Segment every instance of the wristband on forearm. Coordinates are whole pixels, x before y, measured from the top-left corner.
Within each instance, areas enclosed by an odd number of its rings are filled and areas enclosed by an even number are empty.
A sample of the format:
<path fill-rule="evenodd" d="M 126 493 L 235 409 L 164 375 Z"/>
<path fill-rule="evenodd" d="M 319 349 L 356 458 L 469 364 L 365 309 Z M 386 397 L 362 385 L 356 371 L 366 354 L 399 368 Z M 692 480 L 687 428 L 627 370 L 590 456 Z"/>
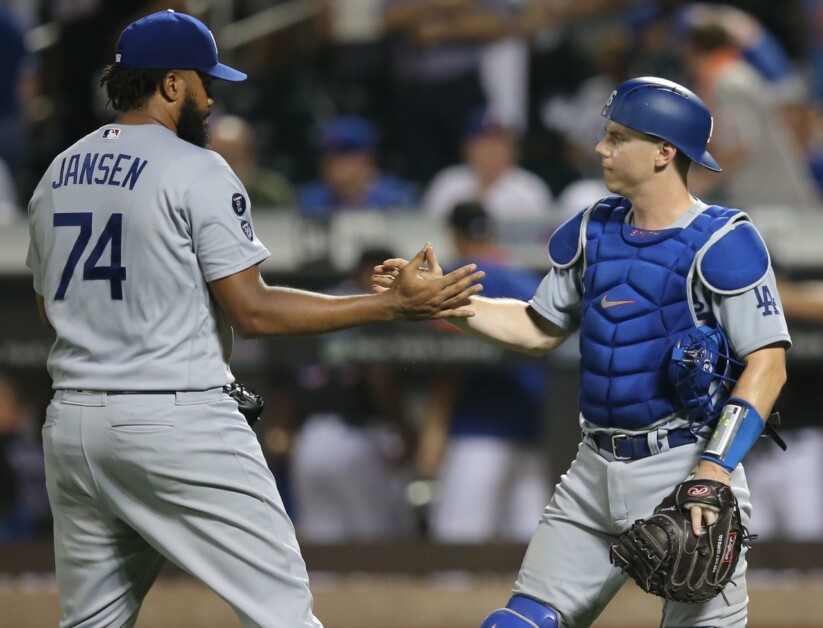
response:
<path fill-rule="evenodd" d="M 748 401 L 735 397 L 728 399 L 723 409 L 714 431 L 701 457 L 706 460 L 717 463 L 729 471 L 733 471 L 757 440 L 764 428 L 764 422 L 755 408 Z"/>

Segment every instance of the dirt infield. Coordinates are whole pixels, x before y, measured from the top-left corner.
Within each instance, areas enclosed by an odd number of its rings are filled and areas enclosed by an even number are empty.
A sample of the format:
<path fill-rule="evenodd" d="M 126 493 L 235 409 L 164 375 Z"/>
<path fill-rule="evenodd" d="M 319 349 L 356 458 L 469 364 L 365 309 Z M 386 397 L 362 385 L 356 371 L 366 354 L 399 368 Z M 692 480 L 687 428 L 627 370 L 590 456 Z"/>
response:
<path fill-rule="evenodd" d="M 317 614 L 327 628 L 476 628 L 485 614 L 506 602 L 513 575 L 488 577 L 456 573 L 425 577 L 345 575 L 329 575 L 318 573 L 311 576 Z M 756 571 L 750 578 L 750 628 L 820 628 L 823 624 L 823 576 L 798 577 L 778 572 Z M 240 625 L 229 606 L 198 583 L 183 577 L 161 579 L 147 597 L 136 628 L 234 628 Z M 14 628 L 43 628 L 56 626 L 60 614 L 53 578 L 41 576 L 0 580 L 0 608 L 3 616 L 0 624 Z M 599 628 L 658 628 L 660 602 L 629 584 L 619 594 L 595 625 Z"/>

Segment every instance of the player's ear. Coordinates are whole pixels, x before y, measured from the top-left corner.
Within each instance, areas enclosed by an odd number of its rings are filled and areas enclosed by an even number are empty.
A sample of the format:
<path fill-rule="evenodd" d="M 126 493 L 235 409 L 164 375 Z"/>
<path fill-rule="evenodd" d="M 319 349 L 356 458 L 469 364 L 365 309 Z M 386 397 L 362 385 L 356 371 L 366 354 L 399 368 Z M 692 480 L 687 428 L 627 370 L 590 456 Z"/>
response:
<path fill-rule="evenodd" d="M 165 75 L 161 81 L 159 88 L 161 96 L 169 103 L 175 102 L 182 98 L 184 93 L 184 78 L 181 72 L 174 70 L 170 70 Z"/>
<path fill-rule="evenodd" d="M 673 161 L 678 152 L 676 148 L 668 142 L 662 141 L 658 143 L 658 152 L 656 158 L 656 164 L 658 167 L 662 167 Z"/>

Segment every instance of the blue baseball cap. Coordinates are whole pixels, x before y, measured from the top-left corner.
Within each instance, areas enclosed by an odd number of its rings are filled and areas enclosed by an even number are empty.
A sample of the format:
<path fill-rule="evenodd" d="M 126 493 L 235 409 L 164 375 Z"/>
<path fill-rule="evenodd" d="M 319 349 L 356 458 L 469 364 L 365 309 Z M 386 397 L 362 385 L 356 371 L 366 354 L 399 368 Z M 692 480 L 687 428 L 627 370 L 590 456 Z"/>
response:
<path fill-rule="evenodd" d="M 464 120 L 463 131 L 463 137 L 464 141 L 469 141 L 484 135 L 507 131 L 508 129 L 494 110 L 488 106 L 480 106 L 471 110 Z"/>
<path fill-rule="evenodd" d="M 357 116 L 342 116 L 327 120 L 322 126 L 319 141 L 321 150 L 326 153 L 339 154 L 370 151 L 375 149 L 377 144 L 377 134 L 373 125 L 365 119 Z"/>
<path fill-rule="evenodd" d="M 238 82 L 247 79 L 246 74 L 218 62 L 217 46 L 211 31 L 200 21 L 189 15 L 168 9 L 137 20 L 124 29 L 117 43 L 115 64 L 120 67 L 129 68 L 194 70 L 212 77 L 228 81 Z"/>

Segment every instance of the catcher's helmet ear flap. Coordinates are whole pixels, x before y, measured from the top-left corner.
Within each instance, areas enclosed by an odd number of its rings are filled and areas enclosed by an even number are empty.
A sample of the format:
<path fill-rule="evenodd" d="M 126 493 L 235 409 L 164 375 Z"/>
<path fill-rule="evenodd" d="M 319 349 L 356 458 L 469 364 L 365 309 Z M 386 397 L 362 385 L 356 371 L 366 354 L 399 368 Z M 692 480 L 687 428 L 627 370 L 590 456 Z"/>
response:
<path fill-rule="evenodd" d="M 641 77 L 626 81 L 613 91 L 601 113 L 605 118 L 635 130 L 669 142 L 695 162 L 710 170 L 721 172 L 720 166 L 706 149 L 712 135 L 713 119 L 707 106 L 696 94 L 677 83 L 656 77 Z"/>
<path fill-rule="evenodd" d="M 675 388 L 677 398 L 686 410 L 693 424 L 692 431 L 698 431 L 718 416 L 742 370 L 744 364 L 735 358 L 729 346 L 728 340 L 722 329 L 704 325 L 687 331 L 679 337 L 673 349 L 668 371 L 669 378 Z"/>

